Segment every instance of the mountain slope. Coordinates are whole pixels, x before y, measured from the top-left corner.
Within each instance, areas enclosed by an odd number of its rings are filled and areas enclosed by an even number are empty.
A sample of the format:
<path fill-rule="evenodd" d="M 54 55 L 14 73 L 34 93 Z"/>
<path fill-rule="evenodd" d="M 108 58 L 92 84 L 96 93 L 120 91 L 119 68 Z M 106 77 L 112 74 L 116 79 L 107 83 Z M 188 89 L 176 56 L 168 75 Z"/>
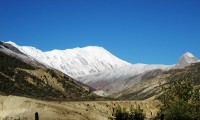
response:
<path fill-rule="evenodd" d="M 125 62 L 114 56 L 103 48 L 102 47 L 90 46 L 83 48 L 78 48 L 62 50 L 55 50 L 44 52 L 33 47 L 23 46 L 19 46 L 12 42 L 6 42 L 16 47 L 22 52 L 27 55 L 28 55 L 37 60 L 52 67 L 65 73 L 76 79 L 82 76 L 89 75 L 87 74 L 97 73 L 106 70 L 108 70 L 121 67 L 125 65 L 129 65 L 129 63 Z"/>
<path fill-rule="evenodd" d="M 149 72 L 160 69 L 158 70 L 164 71 L 169 70 L 169 69 L 174 66 L 166 65 L 157 65 L 139 64 L 134 64 L 132 65 L 123 66 L 123 67 L 111 70 L 102 72 L 98 74 L 89 75 L 89 76 L 82 77 L 82 81 L 92 87 L 97 89 L 99 91 L 95 91 L 96 94 L 103 96 L 112 94 L 128 88 L 132 86 L 137 83 L 141 82 L 144 78 L 144 76 L 148 76 L 146 75 L 153 76 L 154 75 Z M 94 80 L 91 83 L 90 79 Z"/>
<path fill-rule="evenodd" d="M 118 81 L 113 82 L 103 87 L 103 88 L 94 92 L 97 94 L 103 96 L 108 96 L 115 93 L 126 90 L 127 89 L 137 84 L 139 84 L 146 80 L 150 78 L 152 78 L 161 74 L 166 70 L 158 69 L 153 69 L 155 70 L 150 70 L 142 73 L 140 74 L 134 75 L 129 78 L 120 80 Z"/>
<path fill-rule="evenodd" d="M 17 50 L 16 48 L 9 46 L 7 46 L 7 44 L 1 42 L 0 45 L 0 94 L 7 95 L 13 95 L 24 96 L 34 98 L 56 100 L 87 100 L 100 98 L 90 92 L 91 89 L 87 86 L 79 83 L 77 82 L 72 78 L 54 69 L 46 68 L 48 67 L 44 66 L 36 61 L 32 61 L 29 57 L 20 52 L 16 52 Z"/>
<path fill-rule="evenodd" d="M 187 79 L 191 79 L 193 80 L 195 85 L 198 86 L 200 86 L 200 63 L 198 62 L 185 67 L 186 68 L 180 69 L 173 69 L 165 72 L 160 75 L 154 77 L 149 79 L 147 79 L 138 84 L 136 84 L 129 88 L 124 90 L 117 93 L 112 94 L 111 97 L 118 98 L 122 100 L 137 100 L 150 99 L 154 99 L 158 97 L 161 93 L 162 86 L 163 87 L 169 85 L 170 82 L 173 81 Z"/>
<path fill-rule="evenodd" d="M 162 67 L 157 67 L 157 69 L 151 69 L 140 74 L 137 74 L 129 79 L 121 80 L 106 86 L 104 86 L 104 88 L 99 91 L 95 91 L 98 93 L 98 92 L 102 93 L 98 95 L 100 95 L 103 93 L 108 95 L 116 93 L 117 94 L 121 94 L 121 95 L 125 96 L 127 95 L 123 95 L 124 94 L 130 93 L 128 96 L 133 96 L 131 97 L 135 99 L 138 97 L 137 95 L 140 95 L 140 97 L 144 97 L 149 95 L 141 94 L 143 95 L 137 94 L 146 89 L 149 89 L 146 91 L 149 91 L 153 93 L 156 89 L 155 86 L 154 85 L 158 82 L 156 78 L 156 77 L 158 77 L 163 78 L 162 76 L 160 77 L 160 75 L 161 75 L 167 72 L 168 70 L 184 69 L 184 67 L 191 65 L 193 63 L 194 63 L 198 62 L 196 57 L 190 53 L 188 52 L 187 52 L 183 55 L 182 55 L 176 65 L 168 66 L 164 66 L 167 68 L 163 69 Z M 137 91 L 136 94 L 135 92 L 136 96 L 135 98 L 134 95 L 132 93 L 134 93 L 133 91 Z M 149 78 L 154 78 L 156 79 L 150 80 L 148 81 Z M 162 82 L 160 81 L 166 82 L 166 81 L 161 79 L 159 82 Z M 144 88 L 143 86 L 150 86 Z M 157 83 L 156 87 L 158 85 Z M 152 68 L 151 66 L 150 68 Z M 152 87 L 153 85 L 154 87 Z"/>

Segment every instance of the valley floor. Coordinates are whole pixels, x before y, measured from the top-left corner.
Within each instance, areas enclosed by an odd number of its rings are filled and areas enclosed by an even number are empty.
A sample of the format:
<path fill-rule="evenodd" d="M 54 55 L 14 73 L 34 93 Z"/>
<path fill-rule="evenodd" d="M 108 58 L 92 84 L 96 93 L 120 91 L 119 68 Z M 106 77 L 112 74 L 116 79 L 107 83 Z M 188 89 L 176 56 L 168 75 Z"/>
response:
<path fill-rule="evenodd" d="M 152 100 L 138 101 L 77 101 L 63 102 L 59 102 L 51 101 L 51 102 L 36 100 L 28 98 L 15 96 L 4 96 L 0 95 L 0 119 L 6 118 L 11 119 L 23 119 L 34 120 L 35 114 L 37 111 L 39 114 L 39 118 L 42 120 L 108 120 L 112 118 L 113 112 L 115 108 L 119 106 L 123 108 L 123 107 L 128 109 L 132 106 L 134 108 L 138 106 L 140 106 L 143 110 L 144 108 L 144 113 L 146 114 L 146 118 L 150 118 L 155 116 L 157 114 L 158 110 L 158 105 L 161 104 L 157 101 Z"/>

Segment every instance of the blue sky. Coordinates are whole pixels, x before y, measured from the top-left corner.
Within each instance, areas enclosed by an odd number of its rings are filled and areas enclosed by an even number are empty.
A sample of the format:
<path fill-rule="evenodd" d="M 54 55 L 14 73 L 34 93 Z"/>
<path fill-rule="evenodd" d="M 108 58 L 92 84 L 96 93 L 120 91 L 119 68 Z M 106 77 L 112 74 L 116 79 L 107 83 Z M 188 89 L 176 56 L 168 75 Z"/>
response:
<path fill-rule="evenodd" d="M 188 51 L 192 53 L 200 59 L 200 0 L 0 0 L 0 40 L 7 41 L 12 41 L 20 45 L 33 46 L 44 51 L 55 49 L 64 49 L 77 47 L 94 46 L 99 46 L 103 47 L 118 57 L 131 63 L 146 63 L 153 64 L 157 63 L 168 64 L 174 64 L 182 54 Z"/>

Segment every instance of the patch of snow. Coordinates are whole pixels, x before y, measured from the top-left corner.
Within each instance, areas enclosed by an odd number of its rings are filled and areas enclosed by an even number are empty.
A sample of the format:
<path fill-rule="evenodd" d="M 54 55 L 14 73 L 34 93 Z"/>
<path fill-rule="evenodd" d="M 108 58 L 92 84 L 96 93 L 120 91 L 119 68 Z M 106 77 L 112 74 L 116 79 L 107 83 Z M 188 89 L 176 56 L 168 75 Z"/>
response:
<path fill-rule="evenodd" d="M 93 93 L 100 96 L 107 96 L 107 93 L 102 90 L 96 90 L 98 91 L 94 91 Z"/>

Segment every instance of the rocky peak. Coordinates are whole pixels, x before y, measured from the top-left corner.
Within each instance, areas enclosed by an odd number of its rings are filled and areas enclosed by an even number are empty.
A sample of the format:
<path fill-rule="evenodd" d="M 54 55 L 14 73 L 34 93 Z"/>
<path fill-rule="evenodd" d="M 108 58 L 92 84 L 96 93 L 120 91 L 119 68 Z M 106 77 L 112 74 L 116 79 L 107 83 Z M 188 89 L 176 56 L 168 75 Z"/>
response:
<path fill-rule="evenodd" d="M 195 56 L 188 52 L 187 52 L 181 56 L 175 67 L 178 68 L 184 68 L 186 66 L 191 64 L 192 63 L 198 62 L 198 60 Z"/>

